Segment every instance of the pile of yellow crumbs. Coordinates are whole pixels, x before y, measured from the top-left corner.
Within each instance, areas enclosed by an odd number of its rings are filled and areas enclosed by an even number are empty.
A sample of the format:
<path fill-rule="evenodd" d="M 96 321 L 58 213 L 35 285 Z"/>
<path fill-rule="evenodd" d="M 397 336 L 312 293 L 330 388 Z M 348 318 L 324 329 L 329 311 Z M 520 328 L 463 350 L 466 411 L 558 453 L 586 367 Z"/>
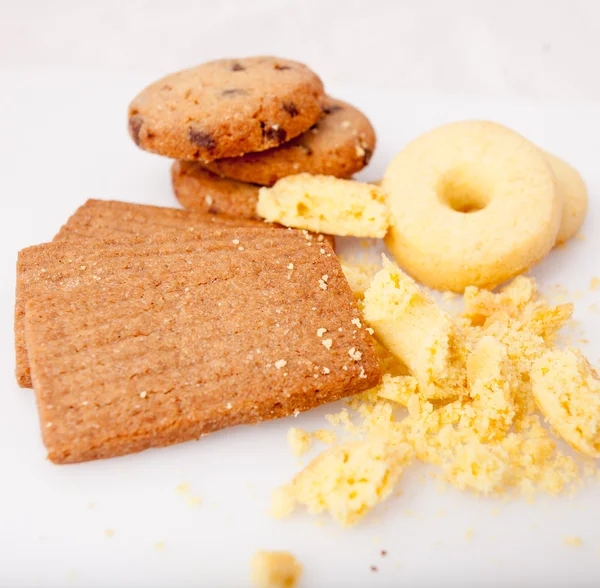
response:
<path fill-rule="evenodd" d="M 290 482 L 274 491 L 272 509 L 277 518 L 288 515 L 300 504 L 314 514 L 326 511 L 343 525 L 352 525 L 391 494 L 406 469 L 415 459 L 437 467 L 439 478 L 458 488 L 486 495 L 522 495 L 531 498 L 537 491 L 557 495 L 582 483 L 582 475 L 593 475 L 597 472 L 594 458 L 600 457 L 600 378 L 578 349 L 556 347 L 557 333 L 572 318 L 572 304 L 550 305 L 540 294 L 533 279 L 519 276 L 497 293 L 472 287 L 465 290 L 463 311 L 454 316 L 443 310 L 412 280 L 386 258 L 378 272 L 355 267 L 343 268 L 361 305 L 366 323 L 361 327 L 374 329 L 384 378 L 379 386 L 348 400 L 349 407 L 326 418 L 358 440 L 328 448 Z M 310 435 L 296 428 L 287 438 L 299 455 L 310 447 Z M 588 457 L 574 458 L 556 449 L 555 434 Z M 541 424 L 544 418 L 550 424 L 553 434 Z"/>

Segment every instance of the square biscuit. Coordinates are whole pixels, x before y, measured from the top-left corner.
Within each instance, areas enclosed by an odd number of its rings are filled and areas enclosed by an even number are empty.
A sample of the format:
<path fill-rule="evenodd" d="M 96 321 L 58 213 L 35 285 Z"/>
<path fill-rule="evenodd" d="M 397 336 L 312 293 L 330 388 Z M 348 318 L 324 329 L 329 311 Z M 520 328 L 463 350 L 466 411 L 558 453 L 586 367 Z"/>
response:
<path fill-rule="evenodd" d="M 194 248 L 198 242 L 212 241 L 214 246 L 221 246 L 222 242 L 231 247 L 235 239 L 242 241 L 260 241 L 264 247 L 274 246 L 273 240 L 298 239 L 297 235 L 291 232 L 264 226 L 259 230 L 245 227 L 225 230 L 214 228 L 191 231 L 168 230 L 148 235 L 138 235 L 118 233 L 112 239 L 105 237 L 99 241 L 93 240 L 61 241 L 29 247 L 19 252 L 17 263 L 15 318 L 16 378 L 21 387 L 32 387 L 24 329 L 24 320 L 26 304 L 29 299 L 57 289 L 71 289 L 83 285 L 89 285 L 102 280 L 107 281 L 118 280 L 124 272 L 135 270 L 139 272 L 150 271 L 158 274 L 165 268 L 181 264 L 181 253 Z M 203 243 L 205 249 L 211 246 L 207 243 Z"/>
<path fill-rule="evenodd" d="M 148 255 L 158 261 L 117 272 L 118 279 L 110 283 L 102 279 L 90 285 L 56 289 L 28 300 L 25 315 L 26 338 L 44 442 L 51 460 L 60 464 L 110 457 L 189 440 L 226 427 L 285 416 L 368 389 L 380 382 L 380 367 L 371 336 L 358 321 L 359 309 L 331 247 L 324 243 L 325 254 L 308 244 L 303 234 L 294 231 L 272 238 L 263 229 L 253 231 L 255 239 L 238 237 L 198 240 L 193 246 L 170 244 L 172 254 Z"/>

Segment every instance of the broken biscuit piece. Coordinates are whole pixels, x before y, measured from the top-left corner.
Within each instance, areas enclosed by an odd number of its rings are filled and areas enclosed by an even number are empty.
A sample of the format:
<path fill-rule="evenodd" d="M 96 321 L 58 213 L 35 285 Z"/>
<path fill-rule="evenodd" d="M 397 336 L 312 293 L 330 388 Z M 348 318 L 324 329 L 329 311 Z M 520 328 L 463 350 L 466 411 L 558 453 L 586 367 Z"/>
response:
<path fill-rule="evenodd" d="M 418 382 L 421 394 L 430 399 L 446 399 L 460 395 L 465 388 L 464 349 L 459 340 L 460 334 L 450 315 L 439 307 L 421 290 L 417 284 L 394 264 L 384 257 L 383 269 L 376 274 L 364 296 L 364 318 L 374 330 L 377 337 L 388 350 L 404 362 Z"/>
<path fill-rule="evenodd" d="M 473 352 L 469 355 L 466 363 L 467 367 L 467 377 L 470 395 L 473 400 L 472 406 L 477 416 L 471 420 L 473 429 L 482 439 L 487 441 L 504 437 L 509 432 L 516 413 L 514 398 L 517 382 L 512 371 L 506 347 L 492 336 L 484 336 L 475 345 Z"/>
<path fill-rule="evenodd" d="M 548 421 L 558 434 L 577 450 L 591 457 L 600 458 L 600 378 L 596 372 L 582 354 L 574 348 L 568 348 L 564 350 L 548 350 L 534 364 L 531 376 L 533 393 L 537 404 Z"/>
<path fill-rule="evenodd" d="M 257 209 L 258 215 L 268 221 L 280 223 L 285 226 L 342 236 L 371 237 L 383 238 L 387 232 L 389 221 L 389 215 L 383 190 L 373 185 L 326 176 L 315 176 L 305 173 L 283 178 L 270 188 L 260 188 Z"/>
<path fill-rule="evenodd" d="M 413 452 L 408 444 L 393 445 L 381 440 L 375 439 L 364 441 L 347 443 L 327 450 L 317 457 L 287 485 L 276 490 L 273 497 L 273 513 L 277 518 L 289 515 L 297 504 L 304 505 L 310 513 L 314 514 L 326 511 L 336 520 L 344 526 L 350 526 L 356 523 L 372 509 L 390 495 L 406 467 L 413 457 Z"/>

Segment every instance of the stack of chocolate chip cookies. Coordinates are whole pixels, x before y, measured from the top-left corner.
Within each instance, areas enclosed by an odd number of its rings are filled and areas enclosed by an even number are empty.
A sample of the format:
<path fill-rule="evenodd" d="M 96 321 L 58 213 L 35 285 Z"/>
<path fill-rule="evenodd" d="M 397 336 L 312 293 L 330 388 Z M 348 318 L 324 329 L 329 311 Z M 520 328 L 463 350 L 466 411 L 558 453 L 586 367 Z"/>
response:
<path fill-rule="evenodd" d="M 256 203 L 260 186 L 269 186 L 284 177 L 302 172 L 348 178 L 367 165 L 375 147 L 375 133 L 368 119 L 355 107 L 326 95 L 322 82 L 317 75 L 302 63 L 273 57 L 252 57 L 241 59 L 221 59 L 170 75 L 146 87 L 132 102 L 129 109 L 129 131 L 136 144 L 143 149 L 175 159 L 172 168 L 172 177 L 175 194 L 184 207 L 208 213 L 244 218 L 256 218 Z"/>

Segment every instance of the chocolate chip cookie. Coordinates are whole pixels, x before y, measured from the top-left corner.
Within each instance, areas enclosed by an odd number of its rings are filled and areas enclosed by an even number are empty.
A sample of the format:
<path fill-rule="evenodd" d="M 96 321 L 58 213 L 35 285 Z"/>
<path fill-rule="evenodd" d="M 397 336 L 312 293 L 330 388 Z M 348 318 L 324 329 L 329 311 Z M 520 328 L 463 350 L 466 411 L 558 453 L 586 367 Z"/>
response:
<path fill-rule="evenodd" d="M 234 157 L 275 147 L 303 133 L 319 120 L 324 99 L 323 85 L 319 77 L 303 64 L 293 61 L 266 56 L 237 59 L 221 59 L 172 74 L 150 85 L 134 98 L 129 107 L 129 132 L 136 144 L 143 149 L 173 158 L 208 162 L 219 158 Z"/>
<path fill-rule="evenodd" d="M 200 211 L 217 215 L 225 214 L 233 217 L 254 219 L 259 218 L 256 213 L 256 205 L 258 201 L 258 192 L 261 186 L 221 177 L 206 169 L 196 162 L 177 160 L 172 164 L 171 173 L 174 192 L 181 205 L 187 209 Z"/>
<path fill-rule="evenodd" d="M 327 98 L 323 108 L 323 117 L 310 130 L 296 138 L 278 147 L 257 153 L 248 153 L 242 157 L 221 159 L 204 164 L 206 168 L 224 177 L 257 184 L 271 185 L 283 177 L 304 172 L 316 175 L 330 175 L 342 178 L 349 178 L 368 164 L 376 143 L 376 135 L 368 119 L 359 110 L 344 102 L 331 98 Z"/>

